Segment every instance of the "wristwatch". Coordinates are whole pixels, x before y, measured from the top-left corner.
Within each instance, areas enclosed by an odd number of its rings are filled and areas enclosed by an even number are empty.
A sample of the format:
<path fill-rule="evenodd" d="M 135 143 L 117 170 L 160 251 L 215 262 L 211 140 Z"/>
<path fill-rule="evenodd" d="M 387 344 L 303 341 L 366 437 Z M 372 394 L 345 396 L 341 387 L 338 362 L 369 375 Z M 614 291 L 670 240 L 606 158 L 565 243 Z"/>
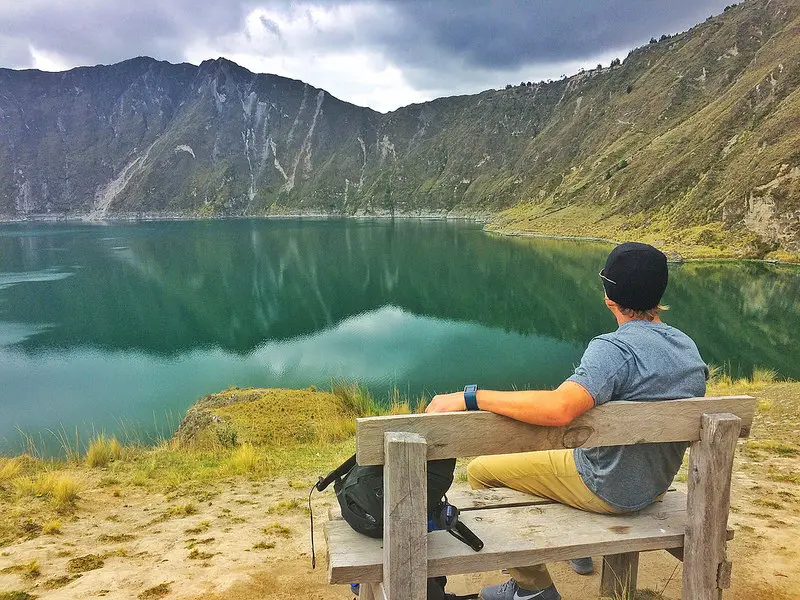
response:
<path fill-rule="evenodd" d="M 476 393 L 477 393 L 477 385 L 471 384 L 464 387 L 464 397 L 466 409 L 470 411 L 475 411 L 479 410 Z"/>

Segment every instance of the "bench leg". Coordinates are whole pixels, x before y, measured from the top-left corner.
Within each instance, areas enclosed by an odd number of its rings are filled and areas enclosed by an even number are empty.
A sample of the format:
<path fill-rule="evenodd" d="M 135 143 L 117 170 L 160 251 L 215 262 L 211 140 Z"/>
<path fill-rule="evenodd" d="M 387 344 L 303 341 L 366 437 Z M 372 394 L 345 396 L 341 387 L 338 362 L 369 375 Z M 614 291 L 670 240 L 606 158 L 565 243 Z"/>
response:
<path fill-rule="evenodd" d="M 602 564 L 601 585 L 601 596 L 605 596 L 627 600 L 633 598 L 637 587 L 639 552 L 634 552 L 603 556 Z"/>
<path fill-rule="evenodd" d="M 727 523 L 730 499 L 731 474 L 736 443 L 740 433 L 741 421 L 736 415 L 724 414 L 702 415 L 700 440 L 691 445 L 688 474 L 687 525 L 684 545 L 683 598 L 690 600 L 719 600 L 722 596 L 722 590 L 730 584 L 730 565 L 726 556 Z"/>
<path fill-rule="evenodd" d="M 427 600 L 427 487 L 426 462 L 427 444 L 420 435 L 409 433 L 387 432 L 384 436 L 385 465 L 384 472 L 383 591 L 387 600 Z"/>
<path fill-rule="evenodd" d="M 365 583 L 367 584 L 360 584 L 358 600 L 384 600 L 384 595 L 381 584 Z"/>

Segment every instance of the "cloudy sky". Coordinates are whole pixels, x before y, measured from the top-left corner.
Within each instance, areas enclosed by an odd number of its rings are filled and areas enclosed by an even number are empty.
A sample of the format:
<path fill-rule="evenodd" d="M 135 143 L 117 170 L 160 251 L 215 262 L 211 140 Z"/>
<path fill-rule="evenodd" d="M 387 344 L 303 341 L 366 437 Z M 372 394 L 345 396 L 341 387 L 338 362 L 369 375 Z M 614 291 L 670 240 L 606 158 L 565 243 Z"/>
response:
<path fill-rule="evenodd" d="M 193 0 L 0 0 L 0 67 L 62 70 L 81 65 L 109 64 L 140 55 L 176 62 L 199 64 L 202 60 L 224 56 L 251 70 L 302 79 L 345 100 L 384 111 L 441 96 L 475 92 L 518 82 L 555 78 L 608 62 L 662 34 L 682 31 L 720 11 L 733 0 L 486 0 Z"/>

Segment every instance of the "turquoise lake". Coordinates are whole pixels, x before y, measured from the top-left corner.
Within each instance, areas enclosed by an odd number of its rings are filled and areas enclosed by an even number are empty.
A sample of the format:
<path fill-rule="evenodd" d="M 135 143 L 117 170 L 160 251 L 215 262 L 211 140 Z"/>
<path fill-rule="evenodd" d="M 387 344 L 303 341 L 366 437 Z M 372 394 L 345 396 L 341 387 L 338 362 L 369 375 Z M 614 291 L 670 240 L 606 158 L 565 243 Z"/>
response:
<path fill-rule="evenodd" d="M 86 442 L 94 431 L 147 441 L 170 434 L 188 406 L 201 396 L 230 387 L 330 387 L 332 378 L 360 382 L 381 398 L 395 387 L 407 395 L 453 391 L 470 382 L 489 389 L 554 387 L 571 373 L 589 339 L 616 326 L 605 306 L 598 273 L 611 246 L 598 243 L 491 236 L 472 222 L 399 220 L 246 220 L 109 224 L 0 224 L 0 454 L 20 451 L 29 437 L 43 452 L 56 452 L 62 436 Z M 699 262 L 670 265 L 670 284 L 664 301 L 671 306 L 663 319 L 694 337 L 706 362 L 723 366 L 735 375 L 748 375 L 754 367 L 771 368 L 781 376 L 800 380 L 800 268 L 752 262 Z"/>

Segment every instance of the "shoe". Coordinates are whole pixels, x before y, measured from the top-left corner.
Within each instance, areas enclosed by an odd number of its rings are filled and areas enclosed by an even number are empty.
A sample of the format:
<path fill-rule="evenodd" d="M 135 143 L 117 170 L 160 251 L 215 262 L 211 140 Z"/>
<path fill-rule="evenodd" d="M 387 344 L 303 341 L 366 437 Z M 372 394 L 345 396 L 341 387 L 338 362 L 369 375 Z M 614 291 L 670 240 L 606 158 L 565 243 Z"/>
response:
<path fill-rule="evenodd" d="M 561 596 L 557 591 L 554 584 L 547 588 L 539 590 L 529 590 L 521 588 L 513 578 L 504 583 L 483 588 L 480 593 L 480 600 L 561 600 Z"/>
<path fill-rule="evenodd" d="M 587 557 L 585 558 L 581 558 L 568 560 L 573 571 L 581 575 L 591 575 L 593 572 L 593 561 L 591 557 Z"/>

